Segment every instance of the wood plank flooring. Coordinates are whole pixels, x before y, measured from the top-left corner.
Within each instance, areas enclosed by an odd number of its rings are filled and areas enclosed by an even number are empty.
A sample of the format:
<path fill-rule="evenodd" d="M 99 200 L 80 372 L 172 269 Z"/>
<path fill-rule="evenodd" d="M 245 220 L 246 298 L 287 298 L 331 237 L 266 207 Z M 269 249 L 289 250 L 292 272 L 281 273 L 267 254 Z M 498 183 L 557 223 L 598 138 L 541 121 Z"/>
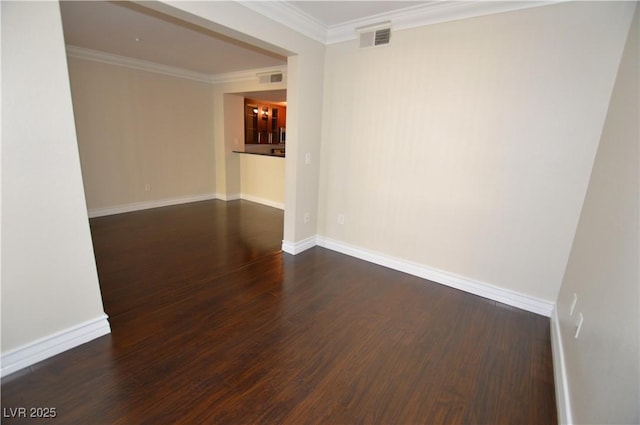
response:
<path fill-rule="evenodd" d="M 548 318 L 542 317 L 317 247 L 296 256 L 280 253 L 283 212 L 244 201 L 209 201 L 90 220 L 104 303 L 113 333 L 2 379 L 3 423 L 116 424 L 556 424 L 556 414 Z M 56 418 L 39 420 L 5 417 L 15 407 L 56 407 Z"/>

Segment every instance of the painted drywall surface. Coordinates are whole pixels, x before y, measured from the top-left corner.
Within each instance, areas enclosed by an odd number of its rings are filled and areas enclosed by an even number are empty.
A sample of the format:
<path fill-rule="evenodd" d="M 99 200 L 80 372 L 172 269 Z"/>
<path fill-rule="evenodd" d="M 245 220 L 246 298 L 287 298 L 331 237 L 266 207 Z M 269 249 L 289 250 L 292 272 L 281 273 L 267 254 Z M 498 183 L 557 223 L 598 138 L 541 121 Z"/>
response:
<path fill-rule="evenodd" d="M 613 93 L 570 257 L 557 303 L 573 419 L 576 424 L 640 423 L 640 355 L 639 345 L 640 323 L 639 305 L 640 299 L 639 199 L 638 190 L 640 144 L 640 131 L 638 126 L 640 89 L 638 80 L 640 57 L 638 12 L 636 11 Z M 574 338 L 576 320 L 581 312 L 585 318 L 578 339 Z M 573 316 L 568 313 L 574 292 L 578 297 Z"/>
<path fill-rule="evenodd" d="M 103 316 L 103 312 L 83 190 L 59 8 L 58 2 L 2 2 L 2 198 L 2 354 L 52 334 Z"/>
<path fill-rule="evenodd" d="M 241 184 L 240 164 L 236 155 L 232 154 L 234 150 L 242 150 L 244 142 L 244 96 L 229 94 L 224 94 L 224 135 L 226 183 L 226 192 L 235 194 L 240 192 Z"/>
<path fill-rule="evenodd" d="M 243 141 L 244 135 L 244 102 L 242 97 L 237 95 L 227 94 L 214 89 L 215 105 L 221 106 L 218 108 L 213 107 L 218 121 L 222 121 L 222 128 L 214 133 L 218 137 L 214 137 L 216 153 L 216 192 L 225 199 L 235 198 L 236 195 L 240 193 L 240 164 L 238 158 L 232 154 L 232 150 L 238 150 L 238 145 Z"/>
<path fill-rule="evenodd" d="M 324 75 L 324 55 L 289 56 L 288 80 L 296 83 L 289 83 L 287 95 L 287 132 L 285 197 L 284 232 L 284 240 L 294 242 L 302 241 L 317 234 L 317 215 L 319 211 L 319 192 L 321 124 L 323 120 L 322 110 Z M 310 217 L 309 222 L 305 223 L 304 218 L 308 212 Z M 292 196 L 295 201 L 294 206 L 290 200 Z"/>
<path fill-rule="evenodd" d="M 359 50 L 355 41 L 328 46 L 326 58 L 319 232 L 322 236 L 553 302 L 562 279 L 630 19 L 632 4 L 598 2 L 590 3 L 573 2 L 394 32 L 389 46 Z M 345 224 L 338 224 L 338 214 L 345 215 Z"/>
<path fill-rule="evenodd" d="M 85 191 L 89 210 L 164 199 L 215 193 L 215 183 L 212 123 L 213 110 L 211 84 L 77 58 L 69 58 L 69 70 Z"/>
<path fill-rule="evenodd" d="M 149 4 L 153 8 L 233 37 L 238 38 L 288 57 L 287 72 L 287 144 L 284 228 L 284 240 L 293 243 L 317 234 L 316 216 L 311 217 L 309 223 L 304 223 L 304 213 L 309 212 L 314 215 L 318 207 L 320 142 L 323 107 L 324 61 L 325 46 L 255 12 L 236 2 L 189 2 L 172 1 Z M 307 153 L 311 158 L 311 163 L 307 164 L 305 160 Z"/>
<path fill-rule="evenodd" d="M 241 192 L 243 198 L 258 200 L 263 200 L 269 205 L 284 205 L 285 199 L 285 158 L 248 154 L 235 154 L 240 157 L 241 179 Z"/>

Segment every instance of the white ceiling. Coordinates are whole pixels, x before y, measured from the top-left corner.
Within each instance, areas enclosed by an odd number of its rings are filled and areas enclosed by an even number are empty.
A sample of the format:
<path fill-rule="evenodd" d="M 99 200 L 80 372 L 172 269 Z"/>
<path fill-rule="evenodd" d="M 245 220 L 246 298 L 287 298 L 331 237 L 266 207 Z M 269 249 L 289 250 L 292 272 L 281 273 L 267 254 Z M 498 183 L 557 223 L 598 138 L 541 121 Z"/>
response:
<path fill-rule="evenodd" d="M 330 27 L 352 21 L 379 15 L 400 10 L 411 7 L 420 6 L 436 2 L 432 1 L 288 1 L 289 4 L 318 21 L 326 27 Z"/>

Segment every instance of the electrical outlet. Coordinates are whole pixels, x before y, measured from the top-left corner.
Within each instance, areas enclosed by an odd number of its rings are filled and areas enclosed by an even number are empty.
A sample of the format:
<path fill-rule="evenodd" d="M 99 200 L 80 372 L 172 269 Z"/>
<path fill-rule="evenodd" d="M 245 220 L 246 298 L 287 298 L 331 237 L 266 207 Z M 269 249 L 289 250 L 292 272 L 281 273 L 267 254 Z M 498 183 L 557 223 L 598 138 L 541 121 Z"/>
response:
<path fill-rule="evenodd" d="M 344 214 L 338 214 L 338 219 L 337 217 L 338 223 L 338 224 L 343 225 L 344 225 L 345 221 L 345 217 Z"/>
<path fill-rule="evenodd" d="M 305 164 L 311 164 L 311 153 L 306 153 L 305 156 Z"/>
<path fill-rule="evenodd" d="M 151 191 L 151 187 L 150 183 L 146 183 L 144 187 L 145 191 Z"/>
<path fill-rule="evenodd" d="M 310 222 L 310 214 L 309 212 L 305 212 L 303 218 L 303 220 L 305 224 Z"/>
<path fill-rule="evenodd" d="M 576 323 L 574 338 L 577 339 L 581 330 L 581 328 L 583 324 L 584 318 L 582 313 L 580 312 L 578 315 L 578 319 Z"/>
<path fill-rule="evenodd" d="M 575 293 L 574 292 L 573 297 L 570 306 L 570 313 L 569 311 L 570 316 L 572 316 L 574 312 L 577 302 L 577 294 Z"/>

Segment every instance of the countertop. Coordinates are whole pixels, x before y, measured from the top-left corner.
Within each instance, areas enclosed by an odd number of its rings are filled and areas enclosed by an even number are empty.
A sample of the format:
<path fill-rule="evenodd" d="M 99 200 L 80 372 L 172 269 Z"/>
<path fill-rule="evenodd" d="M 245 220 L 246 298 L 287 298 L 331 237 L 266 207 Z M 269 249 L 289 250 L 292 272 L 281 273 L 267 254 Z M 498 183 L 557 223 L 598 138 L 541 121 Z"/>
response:
<path fill-rule="evenodd" d="M 275 157 L 279 157 L 284 158 L 286 154 L 282 153 L 283 154 L 275 153 L 268 153 L 250 152 L 238 151 L 234 150 L 233 152 L 236 153 L 254 155 L 268 156 Z"/>

